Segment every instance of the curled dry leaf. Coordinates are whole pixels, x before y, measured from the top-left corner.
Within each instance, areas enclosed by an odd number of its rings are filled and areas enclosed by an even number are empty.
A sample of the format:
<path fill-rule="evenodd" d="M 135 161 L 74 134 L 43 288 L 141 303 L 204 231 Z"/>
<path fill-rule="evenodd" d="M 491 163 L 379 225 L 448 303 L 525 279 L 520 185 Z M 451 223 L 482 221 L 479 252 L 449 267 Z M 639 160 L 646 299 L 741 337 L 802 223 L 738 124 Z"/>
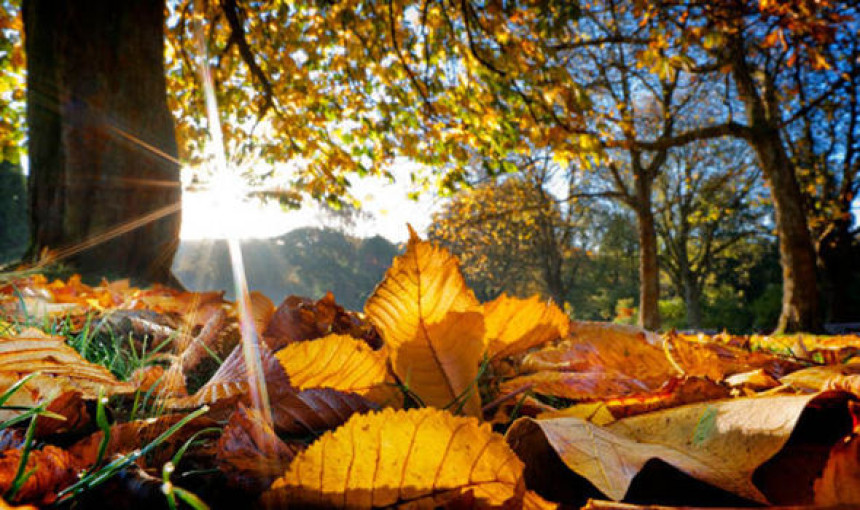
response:
<path fill-rule="evenodd" d="M 171 414 L 153 418 L 112 425 L 104 457 L 108 459 L 118 454 L 127 454 L 150 443 L 167 430 L 186 416 L 181 414 Z M 197 417 L 186 424 L 162 443 L 163 447 L 158 450 L 157 458 L 153 458 L 152 465 L 159 467 L 171 457 L 177 448 L 183 444 L 190 436 L 203 429 L 217 426 L 217 422 L 209 418 L 203 417 Z M 99 447 L 104 437 L 103 432 L 98 431 L 82 439 L 69 447 L 68 452 L 75 458 L 78 465 L 85 467 L 91 467 L 97 459 Z"/>
<path fill-rule="evenodd" d="M 276 309 L 274 303 L 265 295 L 257 291 L 251 291 L 249 294 L 251 309 L 251 314 L 257 332 L 261 334 L 265 331 L 274 315 Z"/>
<path fill-rule="evenodd" d="M 374 351 L 364 342 L 347 335 L 333 334 L 320 339 L 288 345 L 275 354 L 289 378 L 291 385 L 300 390 L 315 388 L 327 388 L 358 394 L 378 403 L 383 404 L 394 402 L 399 392 L 393 387 L 393 381 L 389 376 L 387 366 L 387 353 L 385 349 Z"/>
<path fill-rule="evenodd" d="M 800 368 L 798 363 L 778 356 L 761 352 L 751 352 L 740 348 L 709 341 L 700 341 L 695 337 L 669 334 L 665 338 L 666 343 L 669 348 L 667 352 L 671 357 L 673 362 L 682 369 L 685 375 L 707 377 L 716 382 L 722 381 L 728 376 L 757 369 L 762 369 L 772 376 L 779 377 Z"/>
<path fill-rule="evenodd" d="M 766 503 L 766 497 L 752 482 L 753 472 L 778 453 L 787 442 L 802 413 L 816 397 L 811 395 L 797 396 L 777 396 L 716 401 L 684 406 L 622 419 L 603 428 L 578 418 L 563 418 L 544 420 L 518 419 L 507 432 L 507 440 L 515 451 L 528 447 L 530 457 L 546 458 L 553 449 L 569 469 L 587 480 L 613 501 L 623 499 L 633 479 L 649 460 L 658 459 L 697 479 L 748 499 Z M 831 401 L 822 397 L 821 404 L 845 407 L 845 399 Z"/>
<path fill-rule="evenodd" d="M 271 426 L 265 422 L 257 411 L 240 404 L 231 417 L 218 442 L 216 457 L 220 469 L 225 472 L 229 483 L 250 492 L 260 492 L 285 472 L 291 461 L 299 449 L 283 442 L 275 433 Z"/>
<path fill-rule="evenodd" d="M 568 416 L 581 418 L 599 425 L 605 425 L 618 419 L 682 405 L 726 398 L 730 397 L 730 389 L 706 379 L 700 378 L 673 378 L 656 391 L 632 395 L 628 397 L 617 398 L 575 405 L 552 413 L 540 414 L 539 419 L 559 418 Z"/>
<path fill-rule="evenodd" d="M 344 334 L 365 340 L 372 348 L 378 348 L 380 344 L 375 330 L 355 313 L 347 311 L 335 302 L 334 294 L 330 292 L 315 302 L 307 298 L 296 296 L 290 296 L 278 307 L 263 334 L 272 349 L 277 350 L 290 343 L 310 340 L 323 337 L 329 334 Z"/>
<path fill-rule="evenodd" d="M 49 395 L 60 389 L 72 388 L 80 391 L 84 398 L 90 399 L 98 397 L 100 389 L 104 388 L 106 394 L 130 393 L 135 390 L 132 384 L 119 381 L 103 366 L 87 362 L 75 349 L 65 344 L 63 337 L 37 336 L 0 337 L 0 376 L 3 382 L 0 391 L 8 387 L 6 383 L 35 372 L 41 373 L 26 384 L 31 390 L 36 387 L 41 395 Z"/>
<path fill-rule="evenodd" d="M 64 418 L 60 419 L 46 416 L 37 416 L 35 437 L 43 437 L 54 434 L 61 434 L 79 431 L 90 423 L 90 417 L 80 393 L 76 391 L 66 391 L 51 401 L 46 410 Z"/>
<path fill-rule="evenodd" d="M 395 258 L 384 279 L 367 301 L 365 307 L 368 318 L 378 329 L 389 350 L 394 372 L 425 404 L 442 408 L 461 398 L 464 413 L 474 416 L 480 416 L 480 399 L 477 391 L 472 386 L 477 378 L 479 366 L 484 350 L 484 322 L 482 314 L 476 311 L 478 302 L 462 277 L 457 259 L 444 249 L 421 240 L 412 232 L 404 255 Z"/>
<path fill-rule="evenodd" d="M 848 364 L 814 366 L 795 371 L 779 379 L 781 383 L 795 389 L 815 392 L 827 389 L 845 389 L 850 391 L 850 388 L 838 387 L 834 386 L 836 380 L 840 381 L 851 380 L 852 377 L 860 376 L 860 363 L 846 363 Z M 839 385 L 845 385 L 842 381 Z"/>
<path fill-rule="evenodd" d="M 314 388 L 299 392 L 293 388 L 283 386 L 275 388 L 270 386 L 270 400 L 275 428 L 280 432 L 286 434 L 304 436 L 318 433 L 336 428 L 348 420 L 353 414 L 367 412 L 379 408 L 375 403 L 359 395 L 326 388 Z"/>
<path fill-rule="evenodd" d="M 467 495 L 484 506 L 519 505 L 525 493 L 521 462 L 505 443 L 502 437 L 492 432 L 489 426 L 469 417 L 457 417 L 440 410 L 425 408 L 406 411 L 384 410 L 380 412 L 355 416 L 337 430 L 324 435 L 296 457 L 285 475 L 274 482 L 263 498 L 265 504 L 273 507 L 286 504 L 358 508 L 380 507 L 407 504 L 413 508 L 435 508 Z"/>
<path fill-rule="evenodd" d="M 77 460 L 65 450 L 49 445 L 40 450 L 30 451 L 26 464 L 26 470 L 33 472 L 21 487 L 16 496 L 17 501 L 30 502 L 40 505 L 46 505 L 55 501 L 59 490 L 71 484 L 77 480 L 77 472 L 82 466 Z M 5 493 L 11 487 L 16 475 L 21 460 L 22 449 L 0 451 L 0 493 Z"/>
<path fill-rule="evenodd" d="M 221 401 L 234 397 L 246 395 L 250 391 L 248 371 L 246 367 L 242 345 L 237 345 L 211 378 L 191 396 L 165 399 L 165 406 L 171 409 L 185 409 L 197 407 L 204 405 L 214 405 Z M 288 381 L 282 367 L 264 342 L 259 343 L 263 375 L 268 386 L 289 385 Z"/>
<path fill-rule="evenodd" d="M 510 297 L 503 293 L 496 299 L 483 305 L 483 312 L 485 321 L 487 353 L 490 358 L 501 358 L 524 351 L 553 340 L 566 337 L 569 331 L 570 321 L 564 312 L 553 303 L 542 299 L 536 295 L 528 299 Z"/>
<path fill-rule="evenodd" d="M 834 446 L 820 478 L 814 482 L 814 500 L 817 505 L 828 506 L 844 505 L 849 506 L 860 506 L 860 436 L 852 434 Z"/>
<path fill-rule="evenodd" d="M 645 332 L 641 331 L 633 334 L 627 328 L 619 329 L 614 324 L 594 323 L 575 323 L 571 326 L 573 337 L 557 344 L 526 355 L 523 359 L 520 370 L 525 373 L 548 371 L 603 371 L 621 373 L 639 381 L 649 388 L 656 389 L 672 377 L 679 375 L 677 371 L 667 359 L 662 348 L 653 345 L 647 341 Z"/>
<path fill-rule="evenodd" d="M 649 389 L 644 383 L 617 371 L 606 371 L 594 370 L 585 372 L 557 372 L 547 371 L 518 377 L 504 382 L 500 387 L 500 393 L 504 395 L 524 386 L 529 386 L 534 393 L 573 400 L 594 400 L 611 399 L 645 392 Z"/>
<path fill-rule="evenodd" d="M 180 397 L 188 396 L 184 378 L 179 364 L 174 364 L 166 369 L 160 365 L 149 365 L 138 369 L 133 372 L 131 378 L 131 382 L 137 386 L 138 390 L 142 393 L 150 392 L 159 398 Z"/>

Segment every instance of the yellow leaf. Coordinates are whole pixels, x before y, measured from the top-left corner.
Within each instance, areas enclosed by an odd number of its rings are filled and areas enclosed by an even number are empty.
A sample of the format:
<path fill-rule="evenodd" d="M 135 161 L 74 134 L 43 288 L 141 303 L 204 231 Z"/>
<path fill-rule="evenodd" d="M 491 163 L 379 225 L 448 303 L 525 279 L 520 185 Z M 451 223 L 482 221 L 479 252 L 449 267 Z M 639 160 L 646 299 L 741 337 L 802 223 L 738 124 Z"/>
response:
<path fill-rule="evenodd" d="M 442 408 L 459 398 L 464 398 L 463 411 L 474 416 L 480 415 L 480 400 L 476 390 L 466 396 L 478 374 L 478 368 L 484 349 L 484 327 L 482 314 L 472 310 L 477 308 L 478 302 L 461 275 L 458 262 L 447 250 L 421 240 L 412 232 L 405 254 L 396 258 L 381 284 L 377 287 L 365 306 L 366 315 L 376 327 L 389 349 L 394 372 L 426 404 Z"/>
<path fill-rule="evenodd" d="M 492 358 L 500 358 L 521 352 L 555 339 L 566 337 L 569 331 L 569 319 L 555 304 L 543 301 L 537 295 L 525 300 L 507 296 L 503 294 L 493 301 L 485 304 L 483 308 L 485 323 L 488 355 Z"/>
<path fill-rule="evenodd" d="M 383 403 L 390 400 L 394 397 L 387 369 L 387 356 L 385 350 L 375 351 L 364 342 L 348 335 L 332 334 L 321 339 L 304 342 L 289 344 L 275 355 L 289 377 L 291 385 L 301 390 L 313 388 L 328 388 L 359 394 L 379 403 Z"/>
<path fill-rule="evenodd" d="M 522 474 L 523 465 L 499 435 L 492 432 L 489 426 L 469 417 L 458 417 L 437 409 L 425 408 L 406 411 L 384 410 L 380 412 L 354 416 L 339 429 L 325 434 L 295 458 L 286 474 L 274 482 L 271 488 L 263 497 L 264 504 L 273 507 L 289 505 L 304 506 L 364 508 L 390 506 L 408 502 L 410 508 L 433 508 L 453 501 L 471 491 L 478 502 L 486 506 L 499 506 L 506 503 L 515 507 L 523 500 L 525 489 Z"/>

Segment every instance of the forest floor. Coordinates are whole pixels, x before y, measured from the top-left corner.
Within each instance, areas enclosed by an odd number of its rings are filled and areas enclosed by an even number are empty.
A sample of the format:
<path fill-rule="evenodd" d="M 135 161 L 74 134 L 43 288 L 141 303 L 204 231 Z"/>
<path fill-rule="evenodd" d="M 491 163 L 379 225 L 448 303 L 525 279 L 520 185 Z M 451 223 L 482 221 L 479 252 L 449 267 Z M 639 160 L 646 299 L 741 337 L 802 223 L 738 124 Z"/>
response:
<path fill-rule="evenodd" d="M 464 282 L 456 259 L 443 249 L 413 237 L 359 313 L 343 309 L 331 293 L 317 300 L 290 295 L 278 306 L 256 291 L 238 304 L 224 300 L 222 292 L 182 292 L 164 287 L 136 288 L 123 279 L 90 286 L 75 278 L 51 281 L 39 274 L 9 274 L 0 278 L 0 508 L 60 507 L 189 508 L 377 507 L 636 508 L 776 505 L 811 508 L 860 506 L 860 336 L 765 336 L 659 334 L 617 324 L 572 321 L 551 302 L 505 296 L 481 304 Z"/>

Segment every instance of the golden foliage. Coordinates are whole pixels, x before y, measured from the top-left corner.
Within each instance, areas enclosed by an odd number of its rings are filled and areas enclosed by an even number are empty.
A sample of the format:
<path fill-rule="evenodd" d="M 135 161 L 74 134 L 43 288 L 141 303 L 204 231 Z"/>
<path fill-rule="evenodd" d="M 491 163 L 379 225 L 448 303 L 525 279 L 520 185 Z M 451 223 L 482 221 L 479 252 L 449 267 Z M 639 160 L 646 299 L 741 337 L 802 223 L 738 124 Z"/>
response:
<path fill-rule="evenodd" d="M 477 392 L 472 386 L 478 375 L 478 369 L 484 350 L 484 330 L 483 317 L 477 309 L 478 302 L 460 274 L 458 261 L 442 248 L 421 240 L 412 231 L 405 254 L 395 259 L 382 282 L 367 301 L 365 308 L 368 318 L 378 329 L 389 350 L 394 372 L 425 404 L 442 408 L 461 398 L 464 412 L 473 416 L 480 415 L 480 402 Z"/>
<path fill-rule="evenodd" d="M 403 504 L 413 508 L 433 508 L 463 497 L 468 492 L 484 506 L 498 506 L 520 501 L 526 492 L 522 476 L 523 464 L 506 445 L 503 438 L 490 430 L 489 426 L 469 417 L 456 417 L 438 409 L 427 408 L 418 410 L 398 411 L 387 409 L 380 412 L 355 416 L 339 429 L 324 435 L 296 458 L 285 475 L 276 481 L 264 498 L 265 502 L 285 501 L 296 505 L 307 504 L 330 507 L 368 508 Z"/>

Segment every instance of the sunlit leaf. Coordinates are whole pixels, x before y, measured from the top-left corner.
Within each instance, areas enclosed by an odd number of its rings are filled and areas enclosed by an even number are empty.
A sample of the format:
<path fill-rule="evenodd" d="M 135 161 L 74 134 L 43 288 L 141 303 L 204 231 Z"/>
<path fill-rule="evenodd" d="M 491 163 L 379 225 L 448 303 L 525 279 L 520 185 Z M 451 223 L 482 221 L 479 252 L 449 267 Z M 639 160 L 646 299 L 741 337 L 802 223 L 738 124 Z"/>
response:
<path fill-rule="evenodd" d="M 480 403 L 477 391 L 468 392 L 475 381 L 484 348 L 484 317 L 475 309 L 477 301 L 460 274 L 458 261 L 442 248 L 421 240 L 412 232 L 405 254 L 395 259 L 382 282 L 367 301 L 365 308 L 368 317 L 378 329 L 389 350 L 395 374 L 427 405 L 445 407 L 459 398 L 465 398 L 463 409 L 467 414 L 478 416 L 480 412 Z"/>
<path fill-rule="evenodd" d="M 374 351 L 365 342 L 350 336 L 333 334 L 318 340 L 290 344 L 276 353 L 276 357 L 281 364 L 290 380 L 290 384 L 300 390 L 312 388 L 330 388 L 341 391 L 359 394 L 377 402 L 382 403 L 395 397 L 393 382 L 388 376 L 386 349 Z"/>
<path fill-rule="evenodd" d="M 274 483 L 263 499 L 267 503 L 311 504 L 333 507 L 368 508 L 404 504 L 414 508 L 432 508 L 452 501 L 468 493 L 484 506 L 514 504 L 523 498 L 525 488 L 521 477 L 522 464 L 499 436 L 473 418 L 454 416 L 444 411 L 428 408 L 408 411 L 384 410 L 380 412 L 355 416 L 341 428 L 322 437 L 295 458 L 288 472 Z"/>
<path fill-rule="evenodd" d="M 816 395 L 796 396 L 778 396 L 715 401 L 683 406 L 622 419 L 603 428 L 578 418 L 563 418 L 544 420 L 525 418 L 516 421 L 507 433 L 507 440 L 516 451 L 528 444 L 530 458 L 540 458 L 557 453 L 567 468 L 586 479 L 610 499 L 623 499 L 633 479 L 651 459 L 659 459 L 693 477 L 740 496 L 760 502 L 768 502 L 764 493 L 753 484 L 752 477 L 757 468 L 776 455 L 787 442 L 803 412 L 815 401 L 816 408 L 840 409 L 847 421 L 846 398 L 842 397 L 817 399 Z"/>
<path fill-rule="evenodd" d="M 569 319 L 555 304 L 544 301 L 537 296 L 527 299 L 519 299 L 502 294 L 494 300 L 483 305 L 487 343 L 487 354 L 492 358 L 500 358 L 524 351 L 552 340 L 566 337 L 569 331 Z"/>

